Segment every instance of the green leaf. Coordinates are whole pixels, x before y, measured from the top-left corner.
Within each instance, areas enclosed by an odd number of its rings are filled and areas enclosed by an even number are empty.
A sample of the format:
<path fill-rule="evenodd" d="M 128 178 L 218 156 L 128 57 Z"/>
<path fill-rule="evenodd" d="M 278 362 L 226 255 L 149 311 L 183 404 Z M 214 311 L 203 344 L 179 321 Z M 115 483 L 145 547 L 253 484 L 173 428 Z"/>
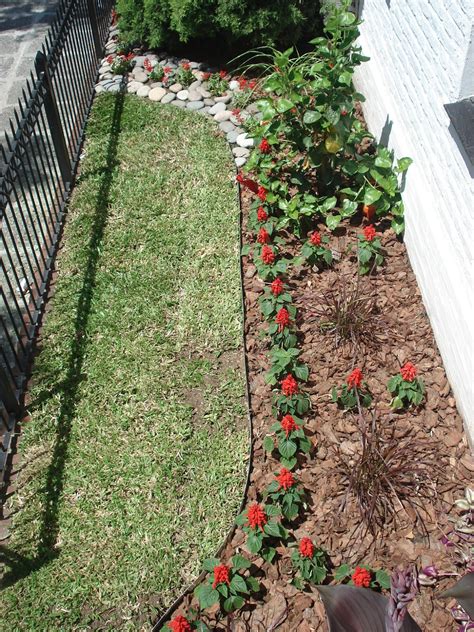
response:
<path fill-rule="evenodd" d="M 390 589 L 390 577 L 388 573 L 383 570 L 377 570 L 375 573 L 376 580 L 380 587 L 386 589 Z"/>
<path fill-rule="evenodd" d="M 212 606 L 219 601 L 219 592 L 215 589 L 213 589 L 211 585 L 207 584 L 202 584 L 197 587 L 195 591 L 195 595 L 199 602 L 201 608 L 204 609 L 208 608 Z"/>
<path fill-rule="evenodd" d="M 262 546 L 262 538 L 261 534 L 249 533 L 246 541 L 247 547 L 250 553 L 255 554 L 259 552 Z"/>
<path fill-rule="evenodd" d="M 353 13 L 349 12 L 343 12 L 339 17 L 339 21 L 340 25 L 344 27 L 352 25 L 356 21 L 356 17 Z"/>
<path fill-rule="evenodd" d="M 260 584 L 254 577 L 250 576 L 246 578 L 246 582 L 248 587 L 251 592 L 258 592 L 260 589 Z"/>
<path fill-rule="evenodd" d="M 307 110 L 304 115 L 303 117 L 303 121 L 304 123 L 309 125 L 314 123 L 318 121 L 321 117 L 321 113 L 317 111 L 311 110 Z"/>
<path fill-rule="evenodd" d="M 273 438 L 267 435 L 264 440 L 263 443 L 263 447 L 266 452 L 272 452 L 274 448 L 274 442 Z"/>
<path fill-rule="evenodd" d="M 205 560 L 204 559 L 203 566 L 202 564 L 203 569 L 209 572 L 213 572 L 214 567 L 220 565 L 221 563 L 220 559 L 216 558 L 209 558 Z"/>
<path fill-rule="evenodd" d="M 284 438 L 280 441 L 278 447 L 279 452 L 283 457 L 288 459 L 292 457 L 296 453 L 297 449 L 297 445 L 293 440 Z"/>
<path fill-rule="evenodd" d="M 341 215 L 337 214 L 335 215 L 328 215 L 326 218 L 326 224 L 331 231 L 335 230 L 339 225 L 342 219 Z"/>
<path fill-rule="evenodd" d="M 232 566 L 235 570 L 246 569 L 250 568 L 251 564 L 252 564 L 250 560 L 241 555 L 236 554 L 232 558 Z"/>
<path fill-rule="evenodd" d="M 276 109 L 279 113 L 283 113 L 293 108 L 296 105 L 291 101 L 287 99 L 283 98 L 279 99 L 276 103 Z"/>
<path fill-rule="evenodd" d="M 238 593 L 248 593 L 248 591 L 247 586 L 245 581 L 240 575 L 236 574 L 232 579 L 230 582 L 230 589 L 235 592 Z"/>
<path fill-rule="evenodd" d="M 266 562 L 271 563 L 273 560 L 276 554 L 276 549 L 272 547 L 268 547 L 262 550 L 262 557 Z"/>
<path fill-rule="evenodd" d="M 402 157 L 404 158 L 400 158 L 397 162 L 397 171 L 401 173 L 407 170 L 412 163 L 413 161 L 411 158 L 407 157 Z"/>
<path fill-rule="evenodd" d="M 388 390 L 392 393 L 396 390 L 399 384 L 400 380 L 400 376 L 396 375 L 396 376 L 391 377 L 388 382 L 387 385 Z"/>
<path fill-rule="evenodd" d="M 373 204 L 379 200 L 382 194 L 382 192 L 370 186 L 369 186 L 365 189 L 364 196 L 364 204 L 368 205 L 372 205 Z"/>
<path fill-rule="evenodd" d="M 292 470 L 295 466 L 297 462 L 297 461 L 296 457 L 292 457 L 291 459 L 285 459 L 283 456 L 281 459 L 281 463 L 282 467 L 286 467 L 287 469 Z"/>
<path fill-rule="evenodd" d="M 302 381 L 307 381 L 309 376 L 309 370 L 307 366 L 305 365 L 299 365 L 294 368 L 294 376 L 298 379 Z"/>
<path fill-rule="evenodd" d="M 248 256 L 251 250 L 251 246 L 247 244 L 242 247 L 241 254 L 243 256 Z"/>
<path fill-rule="evenodd" d="M 338 80 L 339 83 L 350 86 L 352 79 L 352 75 L 350 72 L 344 71 L 339 75 Z"/>
<path fill-rule="evenodd" d="M 341 581 L 351 575 L 351 567 L 347 564 L 343 564 L 335 570 L 334 575 L 334 579 L 337 581 Z"/>
<path fill-rule="evenodd" d="M 280 527 L 279 523 L 269 521 L 264 527 L 264 530 L 266 534 L 271 536 L 274 537 L 280 537 Z"/>
<path fill-rule="evenodd" d="M 378 155 L 375 159 L 375 166 L 386 169 L 390 169 L 392 166 L 392 159 L 386 156 Z"/>
<path fill-rule="evenodd" d="M 210 632 L 208 627 L 202 622 L 201 621 L 197 621 L 195 624 L 196 627 L 195 628 L 196 632 Z"/>

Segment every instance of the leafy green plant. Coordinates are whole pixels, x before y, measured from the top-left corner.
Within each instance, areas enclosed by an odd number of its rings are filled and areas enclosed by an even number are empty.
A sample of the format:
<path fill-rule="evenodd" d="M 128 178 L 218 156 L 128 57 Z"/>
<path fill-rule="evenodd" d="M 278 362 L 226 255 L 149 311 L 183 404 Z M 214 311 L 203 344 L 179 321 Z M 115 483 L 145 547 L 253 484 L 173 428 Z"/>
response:
<path fill-rule="evenodd" d="M 163 67 L 159 64 L 158 64 L 152 68 L 149 74 L 149 79 L 153 82 L 158 82 L 162 81 L 165 76 L 165 72 Z"/>
<path fill-rule="evenodd" d="M 325 265 L 331 265 L 333 258 L 331 249 L 323 246 L 322 244 L 326 244 L 330 241 L 327 236 L 323 236 L 317 231 L 312 232 L 308 241 L 303 245 L 300 256 L 295 259 L 294 263 L 297 265 L 306 261 L 313 266 L 322 267 Z"/>
<path fill-rule="evenodd" d="M 347 564 L 343 564 L 334 571 L 334 580 L 341 583 L 347 583 L 350 585 L 367 588 L 371 588 L 377 590 L 390 588 L 390 577 L 383 569 L 374 570 L 369 565 L 361 564 L 354 568 Z"/>
<path fill-rule="evenodd" d="M 196 79 L 192 72 L 191 68 L 189 63 L 183 61 L 178 68 L 175 73 L 175 80 L 179 83 L 185 88 L 189 86 Z"/>
<path fill-rule="evenodd" d="M 323 583 L 328 575 L 328 560 L 327 553 L 321 548 L 316 547 L 310 538 L 305 537 L 301 539 L 297 549 L 292 552 L 291 559 L 292 563 L 297 575 L 292 582 L 296 587 L 302 590 L 307 582 L 316 585 Z"/>
<path fill-rule="evenodd" d="M 363 230 L 363 234 L 358 235 L 359 244 L 358 245 L 358 254 L 359 270 L 360 274 L 366 274 L 372 271 L 373 268 L 382 264 L 384 260 L 380 239 L 376 237 L 376 233 L 374 227 L 371 225 L 367 225 Z"/>
<path fill-rule="evenodd" d="M 111 55 L 106 59 L 111 65 L 111 72 L 116 75 L 124 75 L 132 69 L 133 65 L 134 54 L 132 53 L 126 55 L 117 55 L 114 59 Z"/>
<path fill-rule="evenodd" d="M 372 398 L 364 381 L 361 370 L 356 367 L 347 378 L 346 382 L 340 389 L 339 394 L 335 386 L 332 390 L 331 395 L 332 401 L 345 410 L 352 410 L 356 409 L 360 406 L 367 408 L 372 404 Z"/>
<path fill-rule="evenodd" d="M 241 526 L 247 536 L 246 545 L 249 552 L 253 554 L 260 554 L 265 561 L 271 563 L 276 554 L 276 550 L 272 545 L 272 539 L 285 540 L 288 538 L 288 533 L 277 518 L 281 517 L 281 510 L 276 505 L 261 505 L 258 503 L 254 503 L 236 518 L 237 525 Z"/>
<path fill-rule="evenodd" d="M 273 347 L 270 351 L 270 357 L 271 367 L 266 376 L 266 382 L 274 386 L 284 374 L 291 373 L 299 380 L 304 381 L 308 381 L 309 371 L 307 365 L 296 360 L 301 352 L 298 348 L 293 347 L 289 348 L 283 348 Z"/>
<path fill-rule="evenodd" d="M 293 474 L 289 469 L 282 467 L 279 473 L 275 473 L 275 479 L 270 483 L 265 492 L 265 498 L 270 498 L 273 502 L 278 504 L 284 517 L 290 521 L 294 520 L 298 516 L 300 509 L 304 504 L 304 490 L 299 486 L 297 481 Z"/>
<path fill-rule="evenodd" d="M 229 82 L 226 76 L 225 70 L 218 73 L 214 73 L 209 77 L 208 82 L 208 91 L 214 96 L 219 96 L 225 94 L 229 89 Z"/>
<path fill-rule="evenodd" d="M 275 317 L 279 310 L 285 307 L 289 310 L 289 308 L 292 302 L 292 298 L 285 285 L 278 276 L 271 284 L 265 286 L 264 294 L 258 298 L 261 311 L 265 319 L 269 320 Z"/>
<path fill-rule="evenodd" d="M 228 613 L 239 609 L 244 605 L 246 597 L 252 592 L 258 592 L 261 586 L 253 576 L 243 577 L 239 571 L 250 569 L 251 561 L 240 555 L 236 555 L 231 558 L 231 565 L 222 564 L 218 558 L 210 558 L 204 561 L 202 568 L 210 573 L 206 581 L 195 589 L 195 594 L 202 609 L 209 608 L 218 602 L 222 612 Z"/>
<path fill-rule="evenodd" d="M 287 307 L 282 307 L 276 314 L 274 322 L 269 324 L 267 332 L 272 339 L 272 344 L 280 350 L 285 350 L 291 353 L 291 349 L 294 349 L 297 342 L 297 338 L 295 332 L 294 319 L 296 315 L 296 309 L 292 304 Z M 276 371 L 286 363 L 289 367 L 291 363 L 290 355 L 283 353 L 276 355 L 272 352 L 275 361 L 273 363 Z M 274 384 L 273 376 L 276 375 L 272 368 L 270 371 L 270 383 Z"/>
<path fill-rule="evenodd" d="M 166 626 L 164 629 L 173 632 L 189 632 L 193 631 L 200 632 L 209 632 L 209 628 L 201 621 L 196 618 L 197 612 L 196 614 L 191 608 L 187 617 L 180 615 L 175 616 Z"/>
<path fill-rule="evenodd" d="M 387 387 L 390 392 L 393 396 L 391 403 L 392 408 L 398 409 L 412 405 L 419 406 L 423 400 L 425 392 L 423 382 L 417 377 L 417 368 L 411 362 L 407 362 L 400 370 L 400 373 L 390 378 Z"/>
<path fill-rule="evenodd" d="M 296 380 L 292 374 L 288 374 L 280 383 L 281 389 L 281 394 L 274 393 L 274 405 L 275 409 L 283 414 L 302 415 L 306 413 L 310 406 L 310 401 L 307 394 L 300 392 L 298 384 Z"/>
<path fill-rule="evenodd" d="M 298 451 L 307 454 L 311 451 L 311 442 L 306 436 L 302 427 L 302 420 L 290 414 L 286 414 L 279 422 L 275 422 L 269 430 L 276 435 L 276 445 L 281 458 L 280 460 L 283 467 L 292 470 L 295 466 L 297 462 L 296 455 Z M 275 441 L 271 436 L 267 435 L 263 442 L 264 449 L 268 452 L 272 452 L 275 448 Z"/>

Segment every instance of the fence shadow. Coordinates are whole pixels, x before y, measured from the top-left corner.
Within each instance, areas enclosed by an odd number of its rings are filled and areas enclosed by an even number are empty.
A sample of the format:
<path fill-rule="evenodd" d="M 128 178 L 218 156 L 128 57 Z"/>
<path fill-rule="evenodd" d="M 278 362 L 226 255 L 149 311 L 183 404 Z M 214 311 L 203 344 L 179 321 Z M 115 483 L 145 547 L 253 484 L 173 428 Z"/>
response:
<path fill-rule="evenodd" d="M 107 220 L 113 169 L 117 162 L 117 150 L 124 100 L 124 95 L 121 91 L 116 96 L 108 143 L 105 163 L 101 182 L 97 196 L 94 222 L 88 247 L 88 257 L 81 290 L 79 295 L 75 320 L 75 334 L 71 341 L 66 378 L 59 386 L 62 394 L 60 411 L 58 417 L 54 447 L 47 473 L 45 486 L 44 511 L 41 520 L 38 549 L 35 558 L 26 558 L 5 547 L 0 548 L 0 564 L 4 564 L 8 569 L 0 583 L 0 588 L 4 588 L 29 575 L 60 555 L 56 547 L 59 527 L 58 518 L 64 482 L 64 472 L 67 461 L 71 431 L 78 401 L 78 394 L 87 342 L 83 334 L 87 329 L 100 254 L 100 244 L 103 238 Z"/>

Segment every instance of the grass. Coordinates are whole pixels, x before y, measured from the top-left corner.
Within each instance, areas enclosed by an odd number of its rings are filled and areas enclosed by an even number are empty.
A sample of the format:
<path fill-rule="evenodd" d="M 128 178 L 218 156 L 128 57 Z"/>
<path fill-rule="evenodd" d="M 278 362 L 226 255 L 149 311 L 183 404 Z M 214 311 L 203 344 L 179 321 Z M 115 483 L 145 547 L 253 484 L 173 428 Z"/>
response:
<path fill-rule="evenodd" d="M 87 132 L 86 156 L 70 206 L 58 262 L 59 275 L 42 334 L 41 349 L 34 370 L 29 409 L 31 420 L 25 423 L 20 444 L 22 470 L 10 504 L 14 514 L 12 534 L 4 551 L 5 570 L 1 595 L 1 630 L 25 630 L 146 629 L 198 572 L 201 560 L 214 552 L 232 523 L 241 500 L 248 443 L 241 349 L 242 319 L 239 290 L 238 210 L 233 179 L 233 165 L 228 146 L 205 117 L 130 97 L 103 95 L 96 100 Z"/>

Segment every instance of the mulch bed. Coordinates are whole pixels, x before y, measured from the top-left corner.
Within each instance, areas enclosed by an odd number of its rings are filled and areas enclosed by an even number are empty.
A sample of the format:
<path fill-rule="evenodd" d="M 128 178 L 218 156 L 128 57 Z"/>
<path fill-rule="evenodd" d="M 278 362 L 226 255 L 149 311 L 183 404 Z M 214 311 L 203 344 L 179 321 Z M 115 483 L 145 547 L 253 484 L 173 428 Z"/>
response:
<path fill-rule="evenodd" d="M 362 280 L 364 292 L 374 295 L 379 310 L 366 344 L 356 349 L 346 345 L 335 348 L 334 336 L 320 331 L 315 313 L 324 293 L 340 286 L 353 287 L 357 277 L 356 255 L 347 251 L 348 244 L 356 244 L 362 221 L 360 216 L 331 235 L 330 247 L 341 256 L 331 269 L 292 268 L 288 276 L 288 286 L 298 309 L 297 326 L 302 359 L 310 368 L 310 379 L 303 389 L 310 395 L 312 408 L 305 418 L 305 429 L 313 444 L 313 451 L 299 461 L 295 473 L 307 491 L 308 507 L 292 531 L 296 539 L 307 536 L 327 552 L 334 568 L 345 562 L 352 566 L 363 563 L 390 571 L 399 566 L 435 564 L 445 569 L 453 568 L 449 553 L 439 540 L 448 529 L 448 515 L 455 499 L 464 496 L 464 489 L 473 476 L 474 464 L 419 290 L 403 244 L 389 228 L 382 232 L 382 243 L 386 253 L 385 264 L 374 274 Z M 390 519 L 375 538 L 360 527 L 360 515 L 356 504 L 350 498 L 342 510 L 347 484 L 340 466 L 341 459 L 350 465 L 360 449 L 360 432 L 355 418 L 331 402 L 330 393 L 332 386 L 341 384 L 355 365 L 361 368 L 376 402 L 377 422 L 402 441 L 423 443 L 423 461 L 432 466 L 432 481 L 426 492 L 430 497 L 422 500 L 422 522 L 411 509 L 398 511 L 396 523 Z M 328 630 L 324 610 L 315 587 L 302 593 L 291 584 L 292 568 L 288 548 L 277 547 L 278 556 L 271 565 L 254 555 L 251 572 L 261 583 L 262 591 L 247 604 L 228 628 L 228 622 L 213 620 L 218 608 L 206 610 L 204 619 L 211 629 L 300 631 Z M 245 329 L 254 431 L 254 451 L 248 502 L 257 501 L 279 467 L 278 461 L 263 450 L 262 442 L 272 422 L 271 389 L 265 382 L 265 373 L 268 368 L 268 340 L 260 334 L 265 327 L 257 300 L 264 287 L 250 258 L 244 256 L 244 279 L 246 314 Z M 420 409 L 393 413 L 386 383 L 408 359 L 417 366 L 426 388 L 426 399 Z M 447 607 L 454 604 L 436 598 L 435 592 L 452 582 L 438 582 L 437 588 L 422 588 L 409 611 L 423 630 L 445 630 L 457 628 Z M 238 529 L 222 557 L 224 562 L 239 550 L 248 556 L 243 532 Z M 252 196 L 244 190 L 241 195 L 244 221 L 244 243 L 253 243 L 254 237 L 245 227 Z M 292 235 L 285 235 L 287 244 L 282 254 L 294 256 L 301 245 Z M 192 596 L 186 596 L 182 612 L 197 604 Z"/>

